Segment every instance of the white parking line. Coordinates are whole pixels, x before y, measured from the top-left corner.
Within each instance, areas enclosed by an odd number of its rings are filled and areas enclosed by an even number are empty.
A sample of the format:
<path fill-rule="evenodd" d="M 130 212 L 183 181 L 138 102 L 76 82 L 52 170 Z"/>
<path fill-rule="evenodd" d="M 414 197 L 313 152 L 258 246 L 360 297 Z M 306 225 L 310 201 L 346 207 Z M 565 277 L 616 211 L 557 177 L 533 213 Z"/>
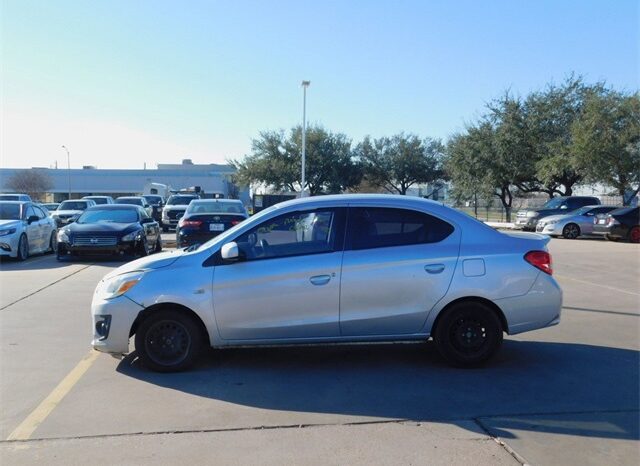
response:
<path fill-rule="evenodd" d="M 587 281 L 561 275 L 554 274 L 555 277 L 562 280 L 568 280 L 576 282 L 604 288 L 618 292 L 628 294 L 635 296 L 640 296 L 640 293 L 630 291 L 597 283 Z"/>

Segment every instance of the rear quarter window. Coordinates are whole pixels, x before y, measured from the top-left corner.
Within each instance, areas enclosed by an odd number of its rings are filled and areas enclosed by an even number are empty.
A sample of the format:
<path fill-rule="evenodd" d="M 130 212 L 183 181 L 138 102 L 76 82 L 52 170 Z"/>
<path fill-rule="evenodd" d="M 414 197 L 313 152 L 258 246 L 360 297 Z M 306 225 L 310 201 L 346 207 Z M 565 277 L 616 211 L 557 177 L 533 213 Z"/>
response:
<path fill-rule="evenodd" d="M 442 241 L 454 231 L 454 226 L 434 216 L 424 213 L 405 209 L 385 208 L 352 208 L 349 215 L 348 228 L 348 241 L 347 248 L 355 250 L 422 244 L 435 243 Z"/>

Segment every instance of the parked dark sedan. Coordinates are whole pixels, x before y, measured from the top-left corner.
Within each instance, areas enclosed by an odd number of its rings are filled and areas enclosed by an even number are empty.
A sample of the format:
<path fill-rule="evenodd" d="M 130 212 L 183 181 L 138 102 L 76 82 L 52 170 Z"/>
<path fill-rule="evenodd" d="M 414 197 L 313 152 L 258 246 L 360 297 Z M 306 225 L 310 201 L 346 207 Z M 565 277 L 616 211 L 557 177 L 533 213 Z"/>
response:
<path fill-rule="evenodd" d="M 221 199 L 208 199 L 204 200 L 197 200 L 191 201 L 184 214 L 178 224 L 176 231 L 176 241 L 178 247 L 185 247 L 205 242 L 234 226 L 246 219 L 248 215 L 241 201 L 237 200 Z"/>
<path fill-rule="evenodd" d="M 594 220 L 594 234 L 599 234 L 604 235 L 606 239 L 613 240 L 628 240 L 634 243 L 640 243 L 640 207 L 625 207 L 613 211 L 603 216 L 599 215 Z"/>
<path fill-rule="evenodd" d="M 108 204 L 89 208 L 73 223 L 59 230 L 57 238 L 57 254 L 58 260 L 68 256 L 87 255 L 119 255 L 130 254 L 142 256 L 162 250 L 160 228 L 157 222 L 150 217 L 142 207 L 131 205 Z"/>

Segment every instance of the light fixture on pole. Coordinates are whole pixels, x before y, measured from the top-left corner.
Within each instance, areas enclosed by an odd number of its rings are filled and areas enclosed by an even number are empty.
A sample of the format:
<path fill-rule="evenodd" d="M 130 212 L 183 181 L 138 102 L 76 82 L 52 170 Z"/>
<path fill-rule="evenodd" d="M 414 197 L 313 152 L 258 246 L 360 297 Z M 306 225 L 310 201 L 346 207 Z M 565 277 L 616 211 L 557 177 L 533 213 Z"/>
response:
<path fill-rule="evenodd" d="M 301 192 L 300 197 L 305 197 L 305 185 L 306 181 L 305 179 L 306 157 L 306 93 L 307 87 L 310 85 L 310 81 L 306 81 L 302 80 L 303 94 L 303 114 L 302 137 L 302 152 L 301 185 Z"/>
<path fill-rule="evenodd" d="M 70 164 L 70 156 L 68 148 L 64 145 L 60 146 L 65 150 L 67 154 L 68 166 L 68 199 L 71 199 L 71 183 Z"/>

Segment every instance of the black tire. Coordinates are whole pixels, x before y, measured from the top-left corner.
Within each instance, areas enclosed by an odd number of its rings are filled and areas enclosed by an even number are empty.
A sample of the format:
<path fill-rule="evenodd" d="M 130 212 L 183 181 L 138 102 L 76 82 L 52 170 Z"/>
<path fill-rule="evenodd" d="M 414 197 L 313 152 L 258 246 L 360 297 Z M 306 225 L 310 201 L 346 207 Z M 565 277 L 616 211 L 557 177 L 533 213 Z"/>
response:
<path fill-rule="evenodd" d="M 608 241 L 614 242 L 618 242 L 619 240 L 619 238 L 614 237 L 610 236 L 608 233 L 604 235 L 604 239 Z"/>
<path fill-rule="evenodd" d="M 162 226 L 162 231 L 163 233 L 167 233 L 169 230 L 169 228 L 165 226 Z"/>
<path fill-rule="evenodd" d="M 149 253 L 148 244 L 146 236 L 142 238 L 137 252 L 140 257 L 144 257 L 148 255 Z"/>
<path fill-rule="evenodd" d="M 634 243 L 640 243 L 640 226 L 635 226 L 630 229 L 628 237 L 629 242 Z"/>
<path fill-rule="evenodd" d="M 176 372 L 188 369 L 197 359 L 201 351 L 203 342 L 203 334 L 199 324 L 190 316 L 181 312 L 169 310 L 160 310 L 154 312 L 141 323 L 135 335 L 135 348 L 142 364 L 153 371 L 162 372 Z"/>
<path fill-rule="evenodd" d="M 16 257 L 18 261 L 22 261 L 26 260 L 29 256 L 29 247 L 28 240 L 25 234 L 22 234 L 20 237 L 17 250 L 17 255 Z"/>
<path fill-rule="evenodd" d="M 502 325 L 494 310 L 482 303 L 467 301 L 452 306 L 438 320 L 434 335 L 434 340 L 438 351 L 449 364 L 458 367 L 470 367 L 477 366 L 489 360 L 497 352 L 501 345 L 503 337 Z"/>
<path fill-rule="evenodd" d="M 565 239 L 576 239 L 581 233 L 580 227 L 577 224 L 573 223 L 569 223 L 563 228 L 562 235 Z"/>
<path fill-rule="evenodd" d="M 162 240 L 160 235 L 158 235 L 154 249 L 154 253 L 157 253 L 162 252 Z"/>
<path fill-rule="evenodd" d="M 57 249 L 57 238 L 56 231 L 54 230 L 51 235 L 50 240 L 49 251 L 48 249 L 47 253 L 56 253 Z"/>

